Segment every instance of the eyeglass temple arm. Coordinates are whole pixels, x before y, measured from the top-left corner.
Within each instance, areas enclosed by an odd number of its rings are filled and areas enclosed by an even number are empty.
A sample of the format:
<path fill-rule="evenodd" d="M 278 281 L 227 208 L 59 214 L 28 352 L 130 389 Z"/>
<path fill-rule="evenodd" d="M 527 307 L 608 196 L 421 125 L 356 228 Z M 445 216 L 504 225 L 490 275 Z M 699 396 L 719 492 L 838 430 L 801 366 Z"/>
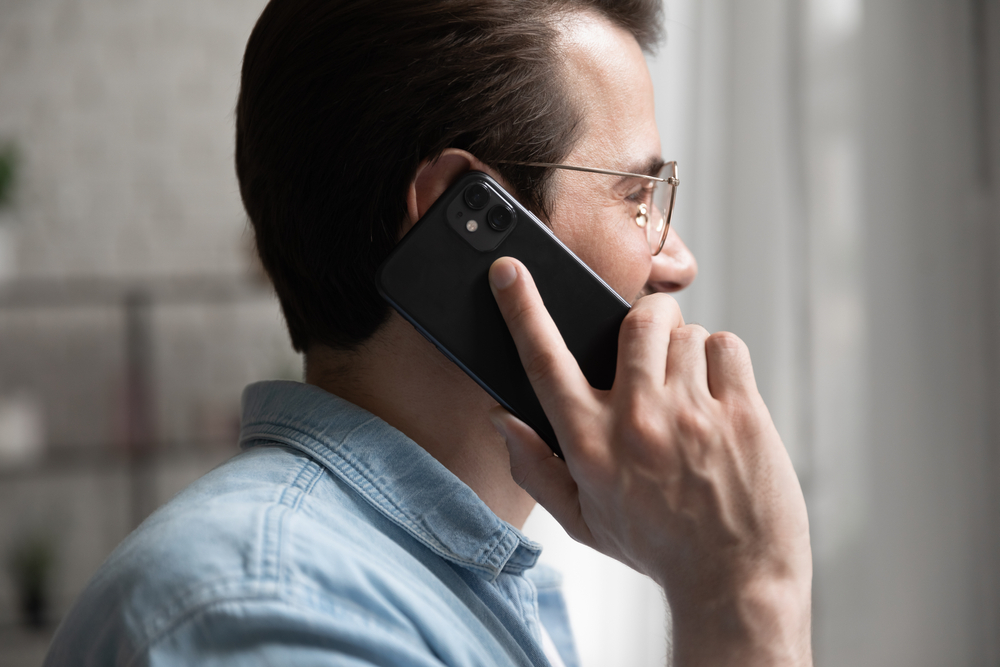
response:
<path fill-rule="evenodd" d="M 679 185 L 679 180 L 675 177 L 662 178 L 654 176 L 596 168 L 549 163 L 523 162 L 503 160 L 496 160 L 497 163 L 534 167 L 547 168 L 556 168 L 583 172 L 594 173 L 627 177 L 637 177 L 658 182 L 668 182 L 672 185 Z"/>

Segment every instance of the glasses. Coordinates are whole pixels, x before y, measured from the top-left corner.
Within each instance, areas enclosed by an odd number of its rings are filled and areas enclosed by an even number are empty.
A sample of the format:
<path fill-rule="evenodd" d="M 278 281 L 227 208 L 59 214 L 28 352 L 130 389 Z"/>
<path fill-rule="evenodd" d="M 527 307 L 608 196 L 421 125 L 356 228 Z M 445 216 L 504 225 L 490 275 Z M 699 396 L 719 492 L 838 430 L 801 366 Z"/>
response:
<path fill-rule="evenodd" d="M 496 160 L 497 163 L 531 167 L 550 168 L 642 179 L 648 183 L 635 195 L 627 198 L 637 204 L 634 219 L 637 226 L 644 229 L 651 254 L 655 257 L 662 249 L 668 234 L 679 181 L 677 163 L 673 161 L 664 163 L 656 175 L 639 174 L 596 168 L 560 164 Z"/>

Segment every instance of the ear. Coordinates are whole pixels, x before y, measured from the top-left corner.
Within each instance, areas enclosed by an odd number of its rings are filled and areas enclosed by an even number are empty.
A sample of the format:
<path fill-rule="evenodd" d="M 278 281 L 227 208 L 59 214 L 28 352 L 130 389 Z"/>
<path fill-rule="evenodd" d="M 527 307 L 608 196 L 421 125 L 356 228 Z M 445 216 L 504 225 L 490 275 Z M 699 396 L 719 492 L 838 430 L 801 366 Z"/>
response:
<path fill-rule="evenodd" d="M 471 170 L 483 171 L 503 184 L 497 173 L 470 153 L 461 149 L 447 148 L 434 160 L 426 160 L 421 163 L 408 189 L 406 198 L 407 214 L 401 229 L 400 238 L 407 233 L 441 195 L 462 175 Z"/>

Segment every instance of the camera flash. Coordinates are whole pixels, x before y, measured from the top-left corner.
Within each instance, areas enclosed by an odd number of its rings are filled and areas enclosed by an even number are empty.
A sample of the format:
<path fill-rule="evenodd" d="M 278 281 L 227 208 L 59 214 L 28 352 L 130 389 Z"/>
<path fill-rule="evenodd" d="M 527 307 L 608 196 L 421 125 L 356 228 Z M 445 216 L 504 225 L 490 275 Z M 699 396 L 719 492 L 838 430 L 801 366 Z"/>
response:
<path fill-rule="evenodd" d="M 473 232 L 477 231 L 478 227 L 478 221 L 470 219 L 466 224 L 466 228 L 468 232 Z"/>

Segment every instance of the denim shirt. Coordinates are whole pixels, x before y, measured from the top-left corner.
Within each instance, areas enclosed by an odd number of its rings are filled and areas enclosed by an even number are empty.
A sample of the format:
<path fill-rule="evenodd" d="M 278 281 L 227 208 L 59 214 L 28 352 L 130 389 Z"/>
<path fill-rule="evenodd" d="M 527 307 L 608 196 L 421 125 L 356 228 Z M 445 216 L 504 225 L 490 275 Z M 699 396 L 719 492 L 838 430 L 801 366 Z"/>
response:
<path fill-rule="evenodd" d="M 536 565 L 541 548 L 498 517 L 469 488 L 414 442 L 370 413 L 314 386 L 291 382 L 269 382 L 250 385 L 243 394 L 242 453 L 195 482 L 152 515 L 118 547 L 93 578 L 55 634 L 45 665 L 544 665 L 542 623 L 567 667 L 578 665 L 557 578 Z"/>

